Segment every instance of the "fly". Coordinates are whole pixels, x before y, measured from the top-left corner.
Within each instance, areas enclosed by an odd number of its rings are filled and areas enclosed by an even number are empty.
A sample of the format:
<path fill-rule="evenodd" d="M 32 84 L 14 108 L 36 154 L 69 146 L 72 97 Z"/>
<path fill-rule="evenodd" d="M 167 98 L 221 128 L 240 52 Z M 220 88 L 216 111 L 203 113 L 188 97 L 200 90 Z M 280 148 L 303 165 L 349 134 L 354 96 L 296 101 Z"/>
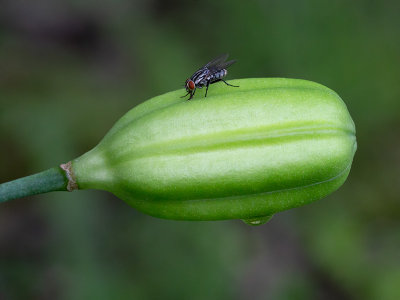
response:
<path fill-rule="evenodd" d="M 182 96 L 182 98 L 190 95 L 188 100 L 192 99 L 194 95 L 197 88 L 202 89 L 200 88 L 206 87 L 205 98 L 207 95 L 209 85 L 220 81 L 224 82 L 226 85 L 234 87 L 239 87 L 228 83 L 223 79 L 227 74 L 227 68 L 231 65 L 237 61 L 235 60 L 226 61 L 229 55 L 227 54 L 222 54 L 208 63 L 204 66 L 198 70 L 189 78 L 185 81 L 185 86 L 187 93 L 186 95 Z"/>

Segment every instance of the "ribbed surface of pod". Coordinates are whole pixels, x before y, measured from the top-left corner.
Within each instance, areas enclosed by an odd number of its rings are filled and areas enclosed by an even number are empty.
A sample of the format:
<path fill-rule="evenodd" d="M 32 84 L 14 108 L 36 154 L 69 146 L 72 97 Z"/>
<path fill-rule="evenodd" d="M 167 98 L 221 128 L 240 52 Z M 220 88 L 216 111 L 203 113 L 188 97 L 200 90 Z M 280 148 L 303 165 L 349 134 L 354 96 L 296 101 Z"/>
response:
<path fill-rule="evenodd" d="M 344 102 L 335 92 L 319 84 L 303 80 L 272 78 L 230 80 L 232 84 L 241 86 L 237 88 L 227 87 L 223 83 L 211 85 L 206 99 L 199 90 L 194 99 L 187 101 L 180 98 L 184 90 L 175 91 L 153 98 L 134 108 L 119 120 L 97 147 L 74 161 L 73 165 L 79 188 L 92 188 L 108 190 L 143 212 L 163 218 L 191 220 L 248 219 L 266 216 L 322 198 L 337 189 L 346 180 L 356 148 L 355 127 Z"/>

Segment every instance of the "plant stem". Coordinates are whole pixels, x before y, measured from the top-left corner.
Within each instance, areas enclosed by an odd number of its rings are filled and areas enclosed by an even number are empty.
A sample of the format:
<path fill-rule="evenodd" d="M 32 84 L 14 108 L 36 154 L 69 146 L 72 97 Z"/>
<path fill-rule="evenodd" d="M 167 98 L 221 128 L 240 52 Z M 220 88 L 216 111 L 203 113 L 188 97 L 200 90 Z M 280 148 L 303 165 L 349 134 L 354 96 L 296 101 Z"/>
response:
<path fill-rule="evenodd" d="M 0 203 L 3 202 L 31 195 L 39 194 L 54 191 L 67 191 L 68 178 L 67 177 L 64 170 L 59 167 L 55 167 L 39 173 L 29 176 L 21 178 L 8 182 L 0 184 Z"/>

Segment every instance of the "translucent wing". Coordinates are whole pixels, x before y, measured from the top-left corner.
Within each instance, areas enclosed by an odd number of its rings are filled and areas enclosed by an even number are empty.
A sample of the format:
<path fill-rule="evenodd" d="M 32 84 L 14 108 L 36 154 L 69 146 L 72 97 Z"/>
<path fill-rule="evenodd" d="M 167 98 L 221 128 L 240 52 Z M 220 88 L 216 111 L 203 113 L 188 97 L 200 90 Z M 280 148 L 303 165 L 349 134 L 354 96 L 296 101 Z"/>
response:
<path fill-rule="evenodd" d="M 196 73 L 193 74 L 192 77 L 196 74 L 200 72 L 204 72 L 205 69 L 207 69 L 212 72 L 221 71 L 219 70 L 225 69 L 236 62 L 236 60 L 234 60 L 226 61 L 226 60 L 230 54 L 226 53 L 215 58 L 204 66 L 197 70 Z"/>
<path fill-rule="evenodd" d="M 205 65 L 204 68 L 208 68 L 211 71 L 225 69 L 237 61 L 235 60 L 231 60 L 227 62 L 226 61 L 227 57 L 228 59 L 229 54 L 225 53 L 227 54 L 223 54 L 217 57 Z"/>
<path fill-rule="evenodd" d="M 204 67 L 210 68 L 211 67 L 219 65 L 225 62 L 229 55 L 230 54 L 224 53 L 226 54 L 223 54 L 215 58 L 205 65 Z"/>
<path fill-rule="evenodd" d="M 229 67 L 231 65 L 237 61 L 235 60 L 232 60 L 225 62 L 220 65 L 219 66 L 220 69 L 225 69 Z"/>

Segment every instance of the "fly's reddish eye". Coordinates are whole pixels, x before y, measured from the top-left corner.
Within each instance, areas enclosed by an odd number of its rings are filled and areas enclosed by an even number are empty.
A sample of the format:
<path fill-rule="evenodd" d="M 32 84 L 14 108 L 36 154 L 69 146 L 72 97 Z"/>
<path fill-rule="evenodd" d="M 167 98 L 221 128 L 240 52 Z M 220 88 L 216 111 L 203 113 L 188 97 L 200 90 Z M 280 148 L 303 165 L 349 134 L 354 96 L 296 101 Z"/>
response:
<path fill-rule="evenodd" d="M 195 89 L 195 83 L 191 80 L 190 79 L 187 83 L 187 87 L 191 90 Z"/>

